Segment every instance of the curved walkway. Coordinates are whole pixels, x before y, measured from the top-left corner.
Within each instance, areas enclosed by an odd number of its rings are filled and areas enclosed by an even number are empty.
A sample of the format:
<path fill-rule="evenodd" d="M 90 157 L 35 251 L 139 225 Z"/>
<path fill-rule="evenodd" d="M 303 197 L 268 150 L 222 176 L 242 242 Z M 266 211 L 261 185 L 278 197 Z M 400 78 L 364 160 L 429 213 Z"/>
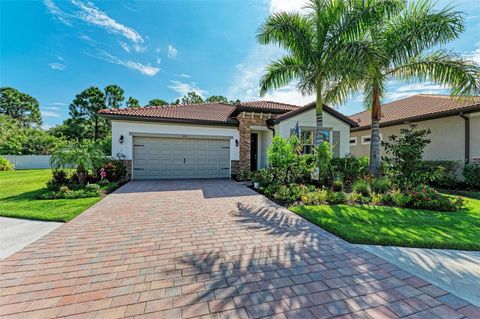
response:
<path fill-rule="evenodd" d="M 205 181 L 138 181 L 129 183 L 76 218 L 6 259 L 0 263 L 0 316 L 7 318 L 43 318 L 60 317 L 93 318 L 188 318 L 193 317 L 216 318 L 329 318 L 333 317 L 356 318 L 480 318 L 480 309 L 370 253 L 333 236 L 245 187 L 230 180 L 209 180 Z"/>

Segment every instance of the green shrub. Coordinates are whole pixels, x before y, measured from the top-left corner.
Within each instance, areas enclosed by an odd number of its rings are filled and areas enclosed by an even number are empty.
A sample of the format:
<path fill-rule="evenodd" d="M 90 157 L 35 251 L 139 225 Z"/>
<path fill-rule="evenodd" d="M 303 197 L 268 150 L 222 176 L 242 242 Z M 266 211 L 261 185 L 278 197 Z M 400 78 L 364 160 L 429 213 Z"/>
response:
<path fill-rule="evenodd" d="M 68 174 L 65 170 L 53 170 L 52 173 L 52 178 L 48 181 L 47 182 L 47 188 L 50 190 L 58 190 L 62 186 L 69 185 L 70 181 Z"/>
<path fill-rule="evenodd" d="M 332 191 L 338 192 L 339 191 L 343 191 L 343 182 L 341 180 L 337 180 L 332 183 Z"/>
<path fill-rule="evenodd" d="M 304 204 L 309 205 L 319 205 L 326 204 L 328 200 L 329 194 L 330 193 L 326 190 L 318 190 L 316 191 L 307 193 L 303 195 L 302 195 L 301 199 Z"/>
<path fill-rule="evenodd" d="M 387 193 L 385 194 L 379 194 L 380 196 L 380 203 L 384 205 L 390 206 L 394 205 L 393 196 L 391 193 Z M 372 197 L 372 201 L 373 203 L 373 199 Z"/>
<path fill-rule="evenodd" d="M 410 204 L 412 200 L 411 196 L 407 194 L 403 194 L 403 193 L 399 191 L 395 191 L 391 193 L 391 198 L 394 205 L 400 207 L 408 207 Z"/>
<path fill-rule="evenodd" d="M 381 194 L 389 192 L 391 189 L 391 184 L 389 180 L 385 178 L 376 178 L 371 180 L 370 185 L 371 191 L 377 193 L 381 193 Z"/>
<path fill-rule="evenodd" d="M 88 191 L 84 189 L 74 190 L 69 190 L 67 186 L 62 186 L 60 191 L 48 191 L 41 194 L 37 197 L 40 199 L 46 200 L 51 199 L 73 199 L 93 197 L 98 197 L 99 193 L 95 191 Z"/>
<path fill-rule="evenodd" d="M 236 176 L 236 180 L 239 181 L 247 181 L 251 179 L 251 175 L 250 171 L 241 169 Z"/>
<path fill-rule="evenodd" d="M 13 164 L 5 158 L 1 156 L 0 157 L 0 171 L 6 171 L 13 170 L 14 168 Z"/>
<path fill-rule="evenodd" d="M 277 134 L 273 137 L 272 141 L 267 150 L 267 154 L 268 162 L 271 167 L 281 168 L 285 168 L 289 166 L 295 159 L 296 155 L 294 147 L 288 140 L 284 138 Z"/>
<path fill-rule="evenodd" d="M 346 184 L 351 184 L 355 180 L 363 178 L 368 175 L 368 171 L 369 161 L 368 157 L 356 157 L 352 155 L 348 155 L 343 158 L 333 158 L 331 162 L 331 167 L 332 173 L 334 177 L 338 177 L 342 179 Z"/>
<path fill-rule="evenodd" d="M 458 183 L 457 174 L 458 168 L 459 170 L 460 165 L 458 161 L 425 161 L 426 166 L 432 177 L 431 184 L 439 187 L 446 188 L 451 188 L 455 187 Z"/>
<path fill-rule="evenodd" d="M 368 204 L 371 200 L 370 196 L 365 196 L 360 193 L 354 192 L 353 191 L 350 195 L 350 201 L 360 204 Z"/>
<path fill-rule="evenodd" d="M 383 203 L 382 201 L 383 199 L 383 195 L 385 194 L 373 193 L 372 192 L 371 199 L 371 203 L 374 205 L 378 205 Z"/>
<path fill-rule="evenodd" d="M 480 164 L 476 163 L 471 163 L 473 164 L 468 164 L 464 166 L 463 174 L 465 179 L 465 183 L 470 187 L 480 189 Z"/>
<path fill-rule="evenodd" d="M 371 191 L 369 183 L 365 180 L 357 180 L 353 183 L 352 188 L 353 192 L 355 192 L 360 194 L 363 196 L 370 196 Z"/>
<path fill-rule="evenodd" d="M 85 188 L 86 191 L 94 191 L 98 192 L 101 189 L 99 185 L 95 184 L 87 184 Z"/>
<path fill-rule="evenodd" d="M 331 204 L 341 204 L 346 203 L 347 199 L 347 197 L 345 193 L 343 192 L 328 192 L 328 202 Z"/>
<path fill-rule="evenodd" d="M 323 143 L 313 148 L 313 156 L 315 160 L 315 167 L 318 168 L 319 180 L 324 181 L 331 178 L 330 174 L 331 170 L 331 163 L 333 156 L 332 147 L 326 140 Z"/>
<path fill-rule="evenodd" d="M 408 128 L 404 128 L 400 130 L 400 136 L 391 135 L 387 141 L 382 141 L 382 144 L 388 157 L 384 161 L 389 165 L 388 170 L 392 183 L 401 190 L 409 190 L 414 188 L 419 185 L 423 185 L 431 182 L 434 177 L 428 168 L 428 165 L 422 159 L 425 147 L 432 141 L 427 136 L 432 132 L 429 130 L 416 130 L 416 125 L 411 124 Z"/>
<path fill-rule="evenodd" d="M 300 185 L 296 184 L 290 184 L 288 185 L 280 185 L 276 191 L 273 195 L 274 198 L 281 201 L 293 202 L 301 198 L 302 192 L 302 188 Z"/>
<path fill-rule="evenodd" d="M 454 200 L 450 197 L 439 193 L 434 189 L 428 186 L 419 186 L 409 193 L 411 200 L 411 206 L 416 208 L 432 210 L 439 211 L 455 211 L 463 206 L 463 202 L 460 196 Z"/>

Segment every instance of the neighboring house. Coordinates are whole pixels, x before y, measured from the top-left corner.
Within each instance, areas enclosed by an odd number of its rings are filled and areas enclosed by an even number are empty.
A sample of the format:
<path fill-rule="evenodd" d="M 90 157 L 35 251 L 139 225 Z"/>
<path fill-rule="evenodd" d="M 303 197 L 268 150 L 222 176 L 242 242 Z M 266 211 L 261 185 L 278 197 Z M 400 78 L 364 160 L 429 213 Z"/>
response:
<path fill-rule="evenodd" d="M 315 126 L 315 103 L 303 107 L 267 101 L 239 103 L 235 105 L 216 103 L 152 107 L 100 110 L 99 115 L 112 121 L 112 156 L 124 155 L 133 179 L 215 178 L 228 177 L 242 170 L 254 170 L 265 167 L 267 163 L 266 151 L 275 133 L 287 138 L 293 132 L 299 132 L 306 143 L 305 151 L 310 152 Z M 352 120 L 325 105 L 323 119 L 325 128 L 324 135 L 332 143 L 335 156 L 343 156 L 350 152 L 348 143 L 351 127 L 356 125 Z"/>
<path fill-rule="evenodd" d="M 466 163 L 480 161 L 480 96 L 467 100 L 463 100 L 444 95 L 436 95 L 420 94 L 414 96 L 388 103 L 382 106 L 382 115 L 380 123 L 381 140 L 385 140 L 392 135 L 399 135 L 401 128 L 406 127 L 407 123 L 417 124 L 417 129 L 431 129 L 431 143 L 425 148 L 424 159 L 429 160 L 454 160 L 460 163 Z M 369 110 L 349 116 L 359 125 L 351 129 L 350 146 L 351 153 L 357 156 L 369 156 L 371 127 L 371 116 Z M 381 155 L 385 155 L 383 148 Z"/>

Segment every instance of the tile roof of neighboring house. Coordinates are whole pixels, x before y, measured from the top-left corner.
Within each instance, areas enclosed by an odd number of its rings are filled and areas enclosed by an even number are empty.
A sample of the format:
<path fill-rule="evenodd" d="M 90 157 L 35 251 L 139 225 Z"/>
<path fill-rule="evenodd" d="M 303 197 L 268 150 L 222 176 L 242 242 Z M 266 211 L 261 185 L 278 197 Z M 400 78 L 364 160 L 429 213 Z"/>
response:
<path fill-rule="evenodd" d="M 416 121 L 453 115 L 462 112 L 474 111 L 476 110 L 480 111 L 480 97 L 475 97 L 468 99 L 463 99 L 453 98 L 447 95 L 438 95 L 421 94 L 395 101 L 382 105 L 380 123 L 384 125 L 395 125 L 407 121 Z M 357 122 L 359 126 L 354 130 L 360 130 L 368 128 L 371 124 L 371 115 L 369 109 L 368 110 L 349 116 L 353 121 Z"/>
<path fill-rule="evenodd" d="M 201 122 L 225 124 L 235 124 L 238 122 L 230 116 L 236 108 L 232 105 L 220 103 L 200 103 L 202 104 L 178 105 L 166 106 L 162 107 L 158 106 L 150 106 L 138 108 L 108 109 L 100 110 L 99 114 L 104 115 L 110 118 L 120 118 L 124 119 L 129 118 L 147 120 L 161 120 L 175 122 Z"/>
<path fill-rule="evenodd" d="M 236 104 L 236 107 L 243 110 L 253 109 L 256 110 L 264 110 L 267 112 L 271 112 L 273 111 L 277 113 L 283 113 L 301 108 L 299 106 L 295 105 L 288 104 L 270 101 L 251 101 L 249 102 L 241 102 Z"/>
<path fill-rule="evenodd" d="M 292 111 L 283 114 L 276 117 L 271 120 L 270 121 L 275 124 L 292 117 L 296 115 L 315 108 L 316 104 L 316 102 L 312 102 L 302 107 L 300 107 Z M 348 117 L 339 112 L 332 108 L 324 104 L 323 107 L 323 111 L 324 111 L 334 116 L 348 124 L 353 127 L 357 127 L 357 123 Z"/>

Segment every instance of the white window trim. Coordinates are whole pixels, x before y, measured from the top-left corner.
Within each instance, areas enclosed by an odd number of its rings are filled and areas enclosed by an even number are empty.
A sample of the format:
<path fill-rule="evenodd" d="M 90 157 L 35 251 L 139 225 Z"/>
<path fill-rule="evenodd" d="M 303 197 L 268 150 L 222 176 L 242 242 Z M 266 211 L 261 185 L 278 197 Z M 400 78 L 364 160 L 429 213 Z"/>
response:
<path fill-rule="evenodd" d="M 354 136 L 355 137 L 350 137 L 349 141 L 349 145 L 352 146 L 357 146 L 358 142 L 358 137 Z M 352 144 L 352 140 L 354 141 Z"/>
<path fill-rule="evenodd" d="M 371 141 L 365 142 L 365 140 L 363 139 L 368 138 L 370 139 L 371 137 L 371 135 L 365 135 L 367 136 L 362 136 L 361 139 L 361 144 L 364 145 L 370 145 L 371 143 Z M 380 141 L 384 140 L 383 139 L 383 138 L 382 134 L 379 134 Z"/>

